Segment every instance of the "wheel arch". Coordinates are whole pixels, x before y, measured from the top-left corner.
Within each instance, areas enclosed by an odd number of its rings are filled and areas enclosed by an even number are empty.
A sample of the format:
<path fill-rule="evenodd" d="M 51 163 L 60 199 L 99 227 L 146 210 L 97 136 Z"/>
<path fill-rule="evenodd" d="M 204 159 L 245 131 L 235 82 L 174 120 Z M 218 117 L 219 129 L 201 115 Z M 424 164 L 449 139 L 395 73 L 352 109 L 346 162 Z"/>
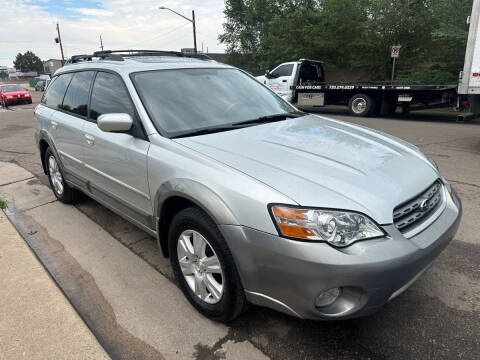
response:
<path fill-rule="evenodd" d="M 218 225 L 240 225 L 232 211 L 228 206 L 215 191 L 205 185 L 190 179 L 175 179 L 163 183 L 156 192 L 154 203 L 154 213 L 156 217 L 157 235 L 158 244 L 164 256 L 168 258 L 168 232 L 171 221 L 176 214 L 185 208 L 192 206 L 196 206 L 205 212 Z"/>
<path fill-rule="evenodd" d="M 51 138 L 45 130 L 41 130 L 39 136 L 38 144 L 39 148 L 42 166 L 43 169 L 45 174 L 47 174 L 47 169 L 45 161 L 45 153 L 48 147 L 49 148 L 50 148 L 54 154 L 63 172 L 63 165 L 59 156 L 58 152 L 57 152 L 52 139 Z"/>

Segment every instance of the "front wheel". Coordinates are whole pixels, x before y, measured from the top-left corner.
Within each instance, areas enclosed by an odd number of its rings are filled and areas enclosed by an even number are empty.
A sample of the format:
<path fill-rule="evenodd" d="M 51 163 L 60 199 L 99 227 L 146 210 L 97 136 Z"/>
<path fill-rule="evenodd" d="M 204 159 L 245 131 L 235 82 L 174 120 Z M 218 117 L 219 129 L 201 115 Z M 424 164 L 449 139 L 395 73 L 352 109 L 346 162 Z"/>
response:
<path fill-rule="evenodd" d="M 240 315 L 246 304 L 245 294 L 231 253 L 217 226 L 207 214 L 197 207 L 190 207 L 179 212 L 173 219 L 169 229 L 168 245 L 171 262 L 175 277 L 185 295 L 190 302 L 199 312 L 213 320 L 224 322 L 231 321 Z"/>
<path fill-rule="evenodd" d="M 365 94 L 357 94 L 350 98 L 348 105 L 349 113 L 354 116 L 361 117 L 365 117 L 370 115 L 374 111 L 375 107 L 375 101 L 369 96 Z"/>

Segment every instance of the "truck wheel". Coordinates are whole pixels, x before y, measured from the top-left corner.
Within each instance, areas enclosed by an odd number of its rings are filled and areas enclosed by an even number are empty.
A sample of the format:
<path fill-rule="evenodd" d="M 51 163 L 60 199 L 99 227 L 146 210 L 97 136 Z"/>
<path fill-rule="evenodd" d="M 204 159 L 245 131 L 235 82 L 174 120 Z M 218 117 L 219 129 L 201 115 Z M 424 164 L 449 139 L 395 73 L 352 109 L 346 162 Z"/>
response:
<path fill-rule="evenodd" d="M 354 116 L 361 117 L 365 117 L 370 115 L 375 108 L 375 103 L 373 99 L 369 96 L 365 94 L 357 94 L 350 98 L 348 103 L 349 113 Z"/>

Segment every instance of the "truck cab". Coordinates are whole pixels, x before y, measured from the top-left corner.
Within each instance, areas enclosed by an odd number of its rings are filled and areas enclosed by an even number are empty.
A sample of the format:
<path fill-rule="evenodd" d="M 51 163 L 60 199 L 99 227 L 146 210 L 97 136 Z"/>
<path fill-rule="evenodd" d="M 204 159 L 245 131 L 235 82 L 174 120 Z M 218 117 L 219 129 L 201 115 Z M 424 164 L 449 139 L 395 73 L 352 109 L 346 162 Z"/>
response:
<path fill-rule="evenodd" d="M 325 80 L 325 74 L 323 66 L 321 62 L 312 60 L 300 59 L 299 61 L 282 63 L 271 71 L 267 70 L 264 76 L 255 77 L 256 79 L 271 89 L 285 100 L 289 102 L 293 101 L 294 92 L 292 88 L 294 86 L 309 83 L 323 83 Z"/>

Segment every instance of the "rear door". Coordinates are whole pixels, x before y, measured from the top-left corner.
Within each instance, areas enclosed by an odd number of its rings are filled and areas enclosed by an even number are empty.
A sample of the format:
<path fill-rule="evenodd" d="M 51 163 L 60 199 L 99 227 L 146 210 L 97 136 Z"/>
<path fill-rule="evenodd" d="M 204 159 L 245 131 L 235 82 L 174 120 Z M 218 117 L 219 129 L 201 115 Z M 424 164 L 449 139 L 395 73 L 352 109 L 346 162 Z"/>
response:
<path fill-rule="evenodd" d="M 85 124 L 83 142 L 85 150 L 84 157 L 87 177 L 89 181 L 92 194 L 115 209 L 120 211 L 138 223 L 152 229 L 153 225 L 152 210 L 147 178 L 147 154 L 150 144 L 144 132 L 126 87 L 121 77 L 115 73 L 99 71 L 96 75 L 91 93 L 89 121 Z M 133 127 L 130 131 L 122 133 L 104 132 L 97 127 L 97 119 L 100 115 L 108 113 L 126 113 L 133 117 L 134 123 Z"/>
<path fill-rule="evenodd" d="M 74 75 L 73 73 L 66 73 L 58 76 L 49 88 L 43 100 L 43 104 L 49 108 L 54 110 L 49 119 L 45 121 L 44 125 L 53 142 L 55 148 L 66 173 L 65 175 L 68 180 L 69 174 L 78 175 L 82 172 L 82 150 L 83 146 L 82 139 L 82 134 L 83 120 L 70 114 L 62 109 L 64 97 L 67 90 Z"/>
<path fill-rule="evenodd" d="M 70 74 L 72 77 L 66 91 L 62 102 L 58 107 L 58 111 L 52 116 L 51 120 L 57 124 L 57 141 L 58 151 L 62 161 L 67 170 L 66 178 L 75 183 L 80 186 L 85 186 L 85 169 L 83 161 L 84 157 L 84 136 L 83 131 L 88 115 L 88 103 L 89 95 L 95 71 L 81 71 Z"/>

